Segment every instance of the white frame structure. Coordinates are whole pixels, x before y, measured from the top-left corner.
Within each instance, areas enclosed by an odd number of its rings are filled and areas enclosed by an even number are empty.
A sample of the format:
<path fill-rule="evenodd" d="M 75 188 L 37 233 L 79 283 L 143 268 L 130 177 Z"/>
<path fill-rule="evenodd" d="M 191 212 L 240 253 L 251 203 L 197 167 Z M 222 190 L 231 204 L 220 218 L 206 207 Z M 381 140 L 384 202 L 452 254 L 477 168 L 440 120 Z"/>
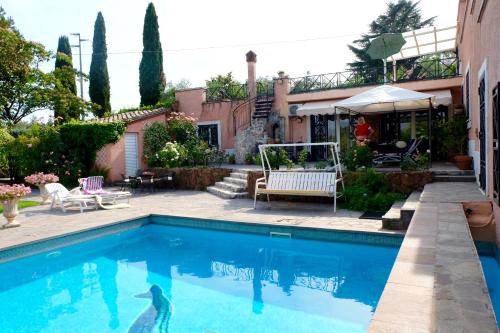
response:
<path fill-rule="evenodd" d="M 339 181 L 342 185 L 342 190 L 345 190 L 339 153 L 340 147 L 338 142 L 322 142 L 320 143 L 302 143 L 280 144 L 265 144 L 259 145 L 259 149 L 264 177 L 260 178 L 256 180 L 254 198 L 254 210 L 256 207 L 256 202 L 259 194 L 266 194 L 268 203 L 270 204 L 269 194 L 295 195 L 304 196 L 325 196 L 334 198 L 334 212 L 336 212 L 336 199 L 342 195 L 337 193 L 337 184 Z M 326 146 L 331 155 L 333 163 L 332 171 L 304 170 L 280 171 L 272 170 L 266 150 L 270 148 L 297 147 L 311 147 L 313 146 Z M 332 183 L 328 184 L 320 190 L 310 190 L 302 188 L 285 190 L 279 189 L 269 189 L 268 184 L 269 177 L 274 173 L 288 174 L 292 179 L 297 176 L 314 172 L 320 174 L 322 173 L 330 175 L 334 174 Z"/>

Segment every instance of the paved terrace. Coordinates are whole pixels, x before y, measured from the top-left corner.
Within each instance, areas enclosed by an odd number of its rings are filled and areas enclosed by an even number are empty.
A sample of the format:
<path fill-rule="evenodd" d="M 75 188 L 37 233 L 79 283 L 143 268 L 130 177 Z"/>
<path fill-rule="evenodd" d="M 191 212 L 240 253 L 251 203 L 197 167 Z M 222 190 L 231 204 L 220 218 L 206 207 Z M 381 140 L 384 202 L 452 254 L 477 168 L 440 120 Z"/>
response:
<path fill-rule="evenodd" d="M 426 185 L 419 204 L 406 235 L 369 329 L 369 333 L 438 332 L 462 333 L 482 332 L 487 333 L 498 332 L 491 303 L 479 260 L 460 202 L 467 201 L 481 201 L 486 200 L 474 183 L 434 183 Z"/>
<path fill-rule="evenodd" d="M 44 205 L 21 210 L 18 219 L 22 227 L 0 230 L 0 250 L 19 245 L 38 241 L 94 228 L 118 223 L 122 221 L 152 214 L 180 216 L 277 225 L 282 226 L 294 226 L 327 229 L 334 229 L 392 234 L 402 233 L 397 231 L 382 230 L 381 220 L 359 220 L 360 213 L 344 210 L 338 210 L 337 214 L 333 215 L 333 205 L 325 204 L 308 204 L 277 202 L 272 202 L 272 209 L 268 209 L 267 203 L 258 201 L 258 210 L 253 210 L 253 200 L 245 199 L 225 200 L 206 192 L 194 191 L 171 191 L 148 194 L 138 194 L 133 196 L 130 202 L 132 207 L 123 209 L 107 210 L 87 210 L 82 215 L 76 207 L 68 209 L 67 213 L 62 213 L 60 209 L 49 211 L 49 205 Z"/>

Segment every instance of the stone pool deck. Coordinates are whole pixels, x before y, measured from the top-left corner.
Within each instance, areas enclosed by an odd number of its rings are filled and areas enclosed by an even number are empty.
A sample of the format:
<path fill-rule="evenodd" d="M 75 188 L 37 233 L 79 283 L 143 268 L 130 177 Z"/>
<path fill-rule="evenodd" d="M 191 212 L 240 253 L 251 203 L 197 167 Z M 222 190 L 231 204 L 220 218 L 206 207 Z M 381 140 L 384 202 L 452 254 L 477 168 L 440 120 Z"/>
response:
<path fill-rule="evenodd" d="M 482 201 L 487 200 L 477 188 L 476 183 L 434 183 L 426 185 L 416 211 L 406 235 L 368 331 L 372 333 L 435 332 L 466 333 L 479 332 L 490 333 L 498 331 L 491 303 L 479 260 L 460 202 L 465 201 Z"/>
<path fill-rule="evenodd" d="M 253 200 L 245 199 L 225 200 L 206 192 L 194 191 L 169 191 L 156 193 L 135 194 L 130 200 L 131 208 L 108 210 L 88 210 L 81 214 L 76 207 L 63 214 L 59 208 L 49 211 L 49 204 L 20 210 L 20 214 L 17 220 L 21 223 L 21 227 L 0 230 L 0 250 L 73 233 L 114 224 L 127 220 L 154 214 L 256 223 L 283 226 L 293 226 L 320 229 L 358 231 L 395 235 L 403 232 L 383 230 L 381 220 L 359 220 L 360 213 L 344 210 L 339 210 L 333 215 L 333 205 L 324 204 L 273 202 L 272 209 L 268 209 L 266 203 L 258 203 L 258 210 L 253 210 Z"/>

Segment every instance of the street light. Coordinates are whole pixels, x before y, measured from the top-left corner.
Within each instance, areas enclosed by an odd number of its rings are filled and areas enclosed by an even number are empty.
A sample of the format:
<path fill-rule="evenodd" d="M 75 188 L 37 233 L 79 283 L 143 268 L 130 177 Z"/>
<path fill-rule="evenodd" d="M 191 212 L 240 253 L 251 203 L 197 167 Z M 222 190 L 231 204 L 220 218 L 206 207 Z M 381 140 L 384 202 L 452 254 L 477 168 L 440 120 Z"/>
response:
<path fill-rule="evenodd" d="M 77 36 L 78 38 L 78 45 L 71 45 L 71 47 L 77 47 L 79 50 L 79 68 L 80 74 L 79 72 L 80 88 L 80 95 L 82 99 L 84 99 L 83 92 L 83 77 L 82 72 L 83 74 L 82 65 L 82 59 L 81 42 L 86 41 L 88 41 L 88 39 L 82 39 L 80 33 L 72 33 L 69 35 Z"/>

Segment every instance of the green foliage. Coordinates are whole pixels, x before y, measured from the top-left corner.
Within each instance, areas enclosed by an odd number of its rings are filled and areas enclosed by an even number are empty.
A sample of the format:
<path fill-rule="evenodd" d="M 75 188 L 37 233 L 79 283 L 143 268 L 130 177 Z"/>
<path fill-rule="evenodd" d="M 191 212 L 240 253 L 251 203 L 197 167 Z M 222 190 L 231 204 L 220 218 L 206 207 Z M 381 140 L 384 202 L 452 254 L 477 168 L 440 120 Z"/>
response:
<path fill-rule="evenodd" d="M 441 134 L 441 138 L 443 141 L 443 147 L 446 152 L 452 153 L 467 154 L 468 136 L 467 123 L 467 119 L 464 115 L 454 116 L 454 117 L 443 123 L 438 125 L 438 130 Z"/>
<path fill-rule="evenodd" d="M 165 145 L 165 144 L 171 140 L 171 136 L 168 132 L 167 127 L 164 123 L 160 122 L 152 122 L 154 123 L 147 124 L 144 129 L 144 142 L 143 149 L 144 157 L 147 162 L 148 166 L 154 167 L 157 160 L 154 155 L 162 149 Z"/>
<path fill-rule="evenodd" d="M 227 163 L 231 164 L 235 164 L 236 162 L 236 158 L 234 154 L 231 154 L 227 155 Z"/>
<path fill-rule="evenodd" d="M 292 169 L 294 165 L 292 161 L 288 158 L 288 154 L 286 150 L 282 148 L 276 149 L 267 148 L 266 153 L 267 158 L 269 162 L 271 169 L 279 169 L 279 165 L 286 165 L 288 169 Z M 260 154 L 255 157 L 255 164 L 261 166 L 262 162 Z"/>
<path fill-rule="evenodd" d="M 247 95 L 246 87 L 241 83 L 234 79 L 231 72 L 226 75 L 218 75 L 206 81 L 207 93 L 207 99 L 212 100 L 225 100 L 223 99 L 238 100 L 245 99 Z"/>
<path fill-rule="evenodd" d="M 308 156 L 308 152 L 307 149 L 302 149 L 298 155 L 298 159 L 299 165 L 300 165 L 305 169 L 306 169 Z"/>
<path fill-rule="evenodd" d="M 343 197 L 346 203 L 346 208 L 353 210 L 362 211 L 372 210 L 375 211 L 387 211 L 395 201 L 404 199 L 404 194 L 395 192 L 389 192 L 390 187 L 387 180 L 384 175 L 370 168 L 363 172 L 345 176 L 351 180 L 346 186 Z"/>
<path fill-rule="evenodd" d="M 247 153 L 245 156 L 245 163 L 248 164 L 252 164 L 256 163 L 257 159 L 258 158 L 254 158 L 254 157 L 251 153 Z M 260 155 L 258 155 L 259 160 L 260 159 Z"/>
<path fill-rule="evenodd" d="M 110 168 L 94 165 L 89 171 L 88 175 L 91 176 L 102 176 L 106 182 L 107 178 L 108 179 L 110 172 Z"/>
<path fill-rule="evenodd" d="M 160 100 L 161 94 L 165 86 L 165 80 L 163 70 L 163 56 L 159 33 L 158 20 L 153 3 L 149 3 L 145 15 L 143 31 L 143 48 L 142 57 L 139 69 L 139 84 L 141 99 L 140 106 L 149 105 L 156 105 Z"/>
<path fill-rule="evenodd" d="M 411 157 L 407 156 L 403 158 L 403 160 L 401 164 L 401 170 L 404 171 L 412 171 L 425 170 L 429 168 L 430 156 L 430 154 L 426 152 L 422 153 L 417 153 L 413 156 Z"/>
<path fill-rule="evenodd" d="M 216 147 L 212 147 L 211 149 L 209 148 L 207 159 L 208 163 L 212 165 L 219 166 L 226 160 L 227 156 L 224 151 Z"/>
<path fill-rule="evenodd" d="M 373 158 L 373 154 L 371 150 L 368 146 L 364 145 L 355 146 L 342 155 L 342 162 L 346 169 L 350 171 L 354 171 L 360 168 L 367 168 L 371 166 Z"/>
<path fill-rule="evenodd" d="M 397 0 L 388 3 L 386 11 L 369 24 L 369 33 L 362 34 L 361 38 L 353 41 L 358 47 L 352 45 L 348 45 L 349 49 L 353 52 L 357 59 L 356 61 L 348 64 L 352 69 L 361 70 L 368 67 L 382 67 L 382 61 L 378 59 L 374 60 L 368 55 L 367 50 L 370 44 L 370 40 L 379 36 L 384 33 L 391 33 L 404 32 L 424 28 L 432 25 L 436 17 L 423 19 L 421 10 L 419 7 L 419 1 L 415 2 L 411 0 Z"/>
<path fill-rule="evenodd" d="M 187 117 L 182 114 L 172 112 L 169 117 L 167 121 L 167 129 L 168 133 L 173 140 L 182 144 L 187 142 L 192 139 L 197 138 L 197 129 L 192 118 Z"/>
<path fill-rule="evenodd" d="M 0 177 L 4 177 L 4 176 L 8 175 L 8 152 L 7 148 L 8 146 L 14 139 L 5 128 L 0 128 Z"/>
<path fill-rule="evenodd" d="M 29 130 L 21 134 L 8 145 L 9 163 L 13 176 L 20 178 L 36 172 L 53 173 L 59 176 L 61 182 L 66 185 L 73 186 L 77 184 L 77 178 L 88 175 L 94 165 L 97 151 L 101 149 L 105 144 L 117 142 L 124 131 L 124 125 L 120 123 L 85 123 L 72 122 L 59 126 L 33 125 Z"/>
<path fill-rule="evenodd" d="M 104 19 L 101 12 L 99 12 L 96 19 L 94 27 L 94 33 L 92 46 L 93 48 L 89 76 L 89 95 L 93 103 L 99 105 L 98 109 L 94 110 L 94 114 L 98 117 L 103 117 L 111 114 L 110 95 L 110 89 L 109 76 L 107 66 L 107 56 L 106 31 Z"/>

